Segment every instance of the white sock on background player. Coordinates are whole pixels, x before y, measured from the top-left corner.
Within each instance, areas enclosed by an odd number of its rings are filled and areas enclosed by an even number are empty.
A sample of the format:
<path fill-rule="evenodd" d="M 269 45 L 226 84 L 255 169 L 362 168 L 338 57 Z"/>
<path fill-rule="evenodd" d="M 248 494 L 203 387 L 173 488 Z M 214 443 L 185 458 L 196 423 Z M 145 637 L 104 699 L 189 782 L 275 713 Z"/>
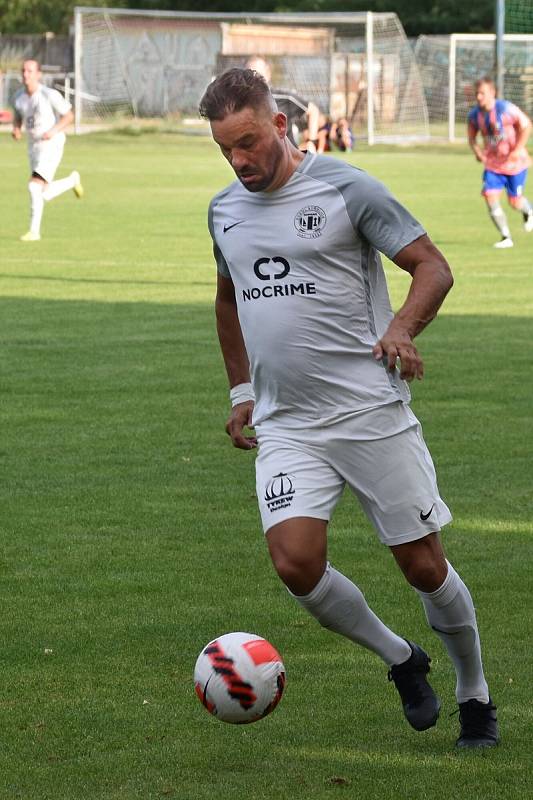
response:
<path fill-rule="evenodd" d="M 504 239 L 511 238 L 510 231 L 505 213 L 498 201 L 496 203 L 489 205 L 489 214 L 494 224 Z"/>
<path fill-rule="evenodd" d="M 483 671 L 479 637 L 474 606 L 469 590 L 448 561 L 448 572 L 443 584 L 434 592 L 428 593 L 417 590 L 424 606 L 428 623 L 439 635 L 454 665 L 457 677 L 456 696 L 459 704 L 474 698 L 486 704 L 490 698 Z"/>
<path fill-rule="evenodd" d="M 49 201 L 67 191 L 72 190 L 79 180 L 79 174 L 73 171 L 68 177 L 54 181 L 46 187 L 43 193 L 43 197 L 45 201 Z"/>
<path fill-rule="evenodd" d="M 412 651 L 408 643 L 384 625 L 369 607 L 362 593 L 357 586 L 328 563 L 325 572 L 316 586 L 308 595 L 302 596 L 293 595 L 300 604 L 326 628 L 344 636 L 379 655 L 389 667 L 393 665 L 402 663 L 409 659 Z"/>
<path fill-rule="evenodd" d="M 519 211 L 526 217 L 533 213 L 533 209 L 528 199 L 524 195 L 522 198 L 522 202 L 521 206 L 517 210 Z"/>
<path fill-rule="evenodd" d="M 39 236 L 44 204 L 43 193 L 43 186 L 40 182 L 34 181 L 29 181 L 28 188 L 30 195 L 30 232 Z"/>
<path fill-rule="evenodd" d="M 533 208 L 530 202 L 526 197 L 522 197 L 522 202 L 520 207 L 518 210 L 522 213 L 524 224 L 524 228 L 526 232 L 533 232 Z"/>

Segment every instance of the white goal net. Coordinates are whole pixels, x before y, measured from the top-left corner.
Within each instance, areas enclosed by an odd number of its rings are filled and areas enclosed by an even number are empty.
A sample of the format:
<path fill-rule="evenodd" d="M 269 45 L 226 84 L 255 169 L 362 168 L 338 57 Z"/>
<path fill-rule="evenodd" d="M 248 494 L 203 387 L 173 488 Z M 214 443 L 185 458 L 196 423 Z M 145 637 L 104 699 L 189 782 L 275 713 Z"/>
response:
<path fill-rule="evenodd" d="M 469 109 L 476 103 L 474 85 L 477 79 L 486 75 L 495 78 L 495 34 L 454 34 L 450 36 L 421 36 L 417 41 L 415 52 L 425 92 L 432 133 L 439 133 L 452 141 L 466 136 L 466 120 Z M 521 107 L 530 117 L 533 113 L 533 34 L 505 34 L 504 39 L 504 97 Z"/>
<path fill-rule="evenodd" d="M 196 116 L 198 103 L 207 85 L 221 71 L 229 66 L 245 64 L 251 54 L 269 60 L 273 68 L 272 80 L 317 104 L 325 115 L 348 118 L 356 137 L 367 138 L 371 142 L 428 138 L 428 117 L 423 90 L 414 55 L 396 14 L 349 13 L 249 14 L 138 11 L 80 7 L 75 9 L 75 106 L 77 130 L 90 123 L 112 124 L 114 120 L 135 117 Z"/>

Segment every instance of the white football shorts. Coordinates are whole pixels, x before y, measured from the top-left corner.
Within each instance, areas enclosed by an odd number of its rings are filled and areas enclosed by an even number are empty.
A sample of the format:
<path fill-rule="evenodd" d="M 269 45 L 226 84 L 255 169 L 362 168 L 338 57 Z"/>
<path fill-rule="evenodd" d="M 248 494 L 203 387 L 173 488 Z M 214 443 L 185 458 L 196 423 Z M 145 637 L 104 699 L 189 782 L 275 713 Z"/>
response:
<path fill-rule="evenodd" d="M 51 139 L 43 141 L 39 140 L 30 144 L 28 149 L 28 153 L 30 165 L 30 172 L 35 172 L 43 178 L 48 183 L 52 182 L 62 158 L 66 138 L 64 134 L 60 133 Z"/>
<path fill-rule="evenodd" d="M 432 532 L 437 532 L 453 518 L 439 494 L 433 461 L 423 438 L 420 424 L 409 408 L 409 427 L 390 435 L 374 439 L 355 439 L 361 430 L 360 420 L 350 418 L 326 427 L 293 430 L 257 427 L 259 449 L 256 464 L 256 488 L 264 531 L 287 519 L 295 517 L 311 517 L 329 521 L 346 484 L 357 497 L 383 544 L 391 546 L 420 539 Z M 397 413 L 406 415 L 401 403 Z"/>

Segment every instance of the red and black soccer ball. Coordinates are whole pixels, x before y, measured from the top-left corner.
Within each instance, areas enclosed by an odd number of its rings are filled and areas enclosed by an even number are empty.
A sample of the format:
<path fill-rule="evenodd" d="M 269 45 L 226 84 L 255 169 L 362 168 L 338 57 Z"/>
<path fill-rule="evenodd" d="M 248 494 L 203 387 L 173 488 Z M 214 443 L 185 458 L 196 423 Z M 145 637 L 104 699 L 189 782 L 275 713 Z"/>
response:
<path fill-rule="evenodd" d="M 194 678 L 196 694 L 207 711 L 222 721 L 235 724 L 242 724 L 254 722 L 268 715 L 278 705 L 284 690 L 286 678 L 284 665 L 278 652 L 268 641 L 258 635 L 241 632 L 231 632 L 223 635 L 208 643 L 199 656 L 195 665 Z"/>

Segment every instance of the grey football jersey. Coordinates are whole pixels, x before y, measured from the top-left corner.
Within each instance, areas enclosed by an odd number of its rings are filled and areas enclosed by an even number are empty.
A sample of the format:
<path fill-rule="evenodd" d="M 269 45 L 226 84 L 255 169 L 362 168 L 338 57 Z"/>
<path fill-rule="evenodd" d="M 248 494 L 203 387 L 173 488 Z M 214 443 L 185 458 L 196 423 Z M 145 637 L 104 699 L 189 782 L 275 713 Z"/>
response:
<path fill-rule="evenodd" d="M 401 249 L 424 234 L 424 229 L 382 184 L 363 171 L 332 157 L 307 154 L 287 183 L 277 191 L 250 193 L 237 180 L 216 196 L 209 206 L 209 224 L 218 270 L 234 283 L 239 318 L 250 363 L 251 378 L 256 396 L 254 425 L 269 420 L 304 425 L 325 424 L 364 410 L 410 398 L 407 385 L 373 357 L 372 348 L 385 331 L 393 316 L 379 251 L 393 258 Z"/>

